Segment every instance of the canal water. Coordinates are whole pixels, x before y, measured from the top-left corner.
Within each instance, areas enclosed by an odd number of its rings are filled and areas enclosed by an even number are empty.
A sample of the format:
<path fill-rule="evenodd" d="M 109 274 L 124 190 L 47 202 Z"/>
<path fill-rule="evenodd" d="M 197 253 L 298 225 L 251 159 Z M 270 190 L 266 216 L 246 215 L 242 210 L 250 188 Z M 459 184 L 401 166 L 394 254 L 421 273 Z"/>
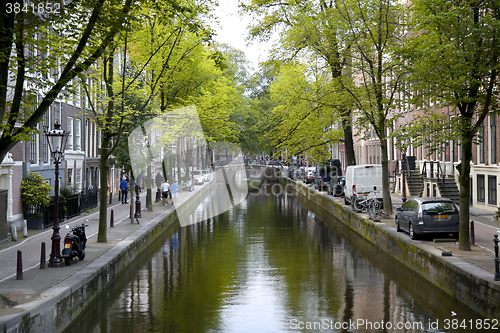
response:
<path fill-rule="evenodd" d="M 220 215 L 185 227 L 177 226 L 168 231 L 121 275 L 68 330 L 83 332 L 253 332 L 485 332 L 485 324 L 496 325 L 496 332 L 500 331 L 499 322 L 487 322 L 441 293 L 370 245 L 320 209 L 307 207 L 292 195 L 280 193 L 275 183 L 251 194 L 239 205 Z M 211 204 L 208 196 L 197 208 L 198 213 Z"/>

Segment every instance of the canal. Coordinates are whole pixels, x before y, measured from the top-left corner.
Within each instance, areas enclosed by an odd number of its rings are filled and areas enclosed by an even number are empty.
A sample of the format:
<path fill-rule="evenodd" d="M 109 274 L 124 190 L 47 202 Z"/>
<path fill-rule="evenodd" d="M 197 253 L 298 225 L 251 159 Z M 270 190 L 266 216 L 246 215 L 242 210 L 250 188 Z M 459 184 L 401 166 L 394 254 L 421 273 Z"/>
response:
<path fill-rule="evenodd" d="M 220 215 L 185 227 L 174 227 L 166 232 L 119 277 L 67 331 L 96 332 L 296 332 L 485 332 L 485 324 L 496 325 L 497 333 L 500 329 L 498 322 L 486 321 L 441 293 L 366 242 L 323 211 L 307 207 L 292 195 L 282 194 L 269 184 L 261 190 L 252 193 L 239 205 Z M 196 209 L 201 212 L 211 202 L 208 196 Z"/>

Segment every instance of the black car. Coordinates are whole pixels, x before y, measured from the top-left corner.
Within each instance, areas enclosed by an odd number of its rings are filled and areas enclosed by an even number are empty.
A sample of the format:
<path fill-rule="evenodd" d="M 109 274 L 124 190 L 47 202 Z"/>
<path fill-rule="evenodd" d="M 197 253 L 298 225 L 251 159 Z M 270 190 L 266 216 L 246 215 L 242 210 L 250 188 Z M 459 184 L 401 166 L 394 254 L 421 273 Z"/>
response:
<path fill-rule="evenodd" d="M 449 198 L 410 198 L 402 208 L 397 208 L 396 221 L 396 225 L 397 231 L 405 231 L 409 233 L 411 239 L 416 239 L 419 235 L 440 233 L 441 234 L 451 234 L 458 239 L 459 233 L 459 212 L 455 204 Z"/>
<path fill-rule="evenodd" d="M 327 185 L 327 193 L 334 196 L 344 196 L 345 178 L 344 176 L 333 176 L 330 181 Z"/>

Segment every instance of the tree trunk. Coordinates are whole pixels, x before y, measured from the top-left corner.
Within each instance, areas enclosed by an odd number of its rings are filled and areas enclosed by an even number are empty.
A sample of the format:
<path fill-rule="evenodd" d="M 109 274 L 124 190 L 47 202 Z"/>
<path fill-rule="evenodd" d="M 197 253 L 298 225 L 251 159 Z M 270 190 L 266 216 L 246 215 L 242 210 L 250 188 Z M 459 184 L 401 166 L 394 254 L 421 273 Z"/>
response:
<path fill-rule="evenodd" d="M 102 147 L 100 162 L 100 186 L 101 190 L 99 196 L 100 203 L 99 208 L 99 220 L 98 235 L 97 242 L 107 243 L 107 216 L 108 188 L 111 194 L 112 188 L 112 183 L 108 184 L 108 174 L 109 164 L 107 156 L 107 148 L 106 148 L 109 144 L 109 139 L 103 138 L 101 147 Z"/>
<path fill-rule="evenodd" d="M 469 232 L 469 208 L 470 186 L 470 163 L 472 159 L 472 141 L 473 135 L 468 133 L 470 131 L 464 131 L 462 137 L 462 157 L 460 167 L 459 181 L 460 189 L 459 205 L 460 209 L 459 240 L 459 250 L 471 251 L 471 248 Z"/>
<path fill-rule="evenodd" d="M 129 193 L 130 202 L 129 211 L 130 219 L 132 223 L 134 222 L 134 218 L 135 200 L 135 190 L 133 185 L 134 183 L 134 178 L 130 177 L 129 190 L 130 195 Z"/>
<path fill-rule="evenodd" d="M 182 159 L 181 146 L 182 141 L 180 137 L 177 141 L 177 181 L 180 185 L 181 181 L 181 170 L 182 162 L 181 157 Z"/>
<path fill-rule="evenodd" d="M 389 189 L 389 167 L 388 150 L 388 146 L 387 142 L 385 122 L 384 123 L 380 136 L 382 167 L 382 183 L 383 201 L 384 211 L 389 214 L 392 214 L 392 202 Z"/>
<path fill-rule="evenodd" d="M 148 163 L 146 171 L 147 175 L 146 176 L 147 196 L 147 207 L 148 211 L 152 212 L 153 211 L 152 186 L 152 174 L 151 159 L 148 159 L 147 163 Z"/>
<path fill-rule="evenodd" d="M 351 123 L 350 118 L 351 118 L 350 114 L 350 110 L 347 115 L 348 119 L 343 119 L 342 122 L 344 133 L 345 150 L 346 160 L 347 165 L 344 167 L 346 167 L 350 165 L 356 165 L 355 153 L 354 152 L 354 143 Z"/>

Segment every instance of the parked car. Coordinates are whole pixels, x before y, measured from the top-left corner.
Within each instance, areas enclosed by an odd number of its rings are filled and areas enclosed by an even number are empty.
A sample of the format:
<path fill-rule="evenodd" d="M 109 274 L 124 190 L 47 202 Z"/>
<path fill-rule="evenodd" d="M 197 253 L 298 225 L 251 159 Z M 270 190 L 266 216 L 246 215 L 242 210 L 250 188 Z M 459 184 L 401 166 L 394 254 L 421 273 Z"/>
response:
<path fill-rule="evenodd" d="M 202 173 L 204 178 L 204 182 L 206 182 L 210 181 L 210 172 L 207 168 L 207 170 L 202 170 Z"/>
<path fill-rule="evenodd" d="M 440 198 L 410 198 L 402 208 L 397 208 L 396 221 L 396 227 L 397 231 L 405 231 L 409 233 L 411 239 L 416 239 L 419 235 L 428 234 L 451 234 L 458 239 L 459 231 L 459 212 L 456 206 L 451 199 L 438 197 Z"/>
<path fill-rule="evenodd" d="M 365 165 L 357 165 L 349 166 L 346 168 L 344 192 L 345 192 L 344 200 L 345 204 L 350 204 L 358 196 L 366 196 L 371 192 L 376 192 L 377 199 L 382 202 L 383 201 L 382 186 L 382 164 L 367 164 Z"/>
<path fill-rule="evenodd" d="M 181 178 L 181 189 L 185 191 L 193 191 L 194 189 L 194 181 L 188 176 L 186 176 Z"/>
<path fill-rule="evenodd" d="M 344 196 L 345 177 L 343 176 L 333 176 L 327 186 L 327 193 L 334 196 Z"/>
<path fill-rule="evenodd" d="M 307 170 L 304 181 L 307 184 L 314 183 L 316 175 L 316 171 L 314 170 Z"/>
<path fill-rule="evenodd" d="M 315 183 L 316 188 L 320 191 L 327 190 L 328 183 L 329 183 L 332 177 L 337 176 L 342 176 L 342 170 L 341 163 L 339 159 L 334 159 L 329 161 L 325 164 L 318 166 L 316 174 Z"/>
<path fill-rule="evenodd" d="M 194 184 L 197 185 L 203 185 L 203 184 L 205 181 L 205 177 L 203 173 L 203 171 L 199 170 L 195 170 L 191 173 L 193 174 Z"/>

